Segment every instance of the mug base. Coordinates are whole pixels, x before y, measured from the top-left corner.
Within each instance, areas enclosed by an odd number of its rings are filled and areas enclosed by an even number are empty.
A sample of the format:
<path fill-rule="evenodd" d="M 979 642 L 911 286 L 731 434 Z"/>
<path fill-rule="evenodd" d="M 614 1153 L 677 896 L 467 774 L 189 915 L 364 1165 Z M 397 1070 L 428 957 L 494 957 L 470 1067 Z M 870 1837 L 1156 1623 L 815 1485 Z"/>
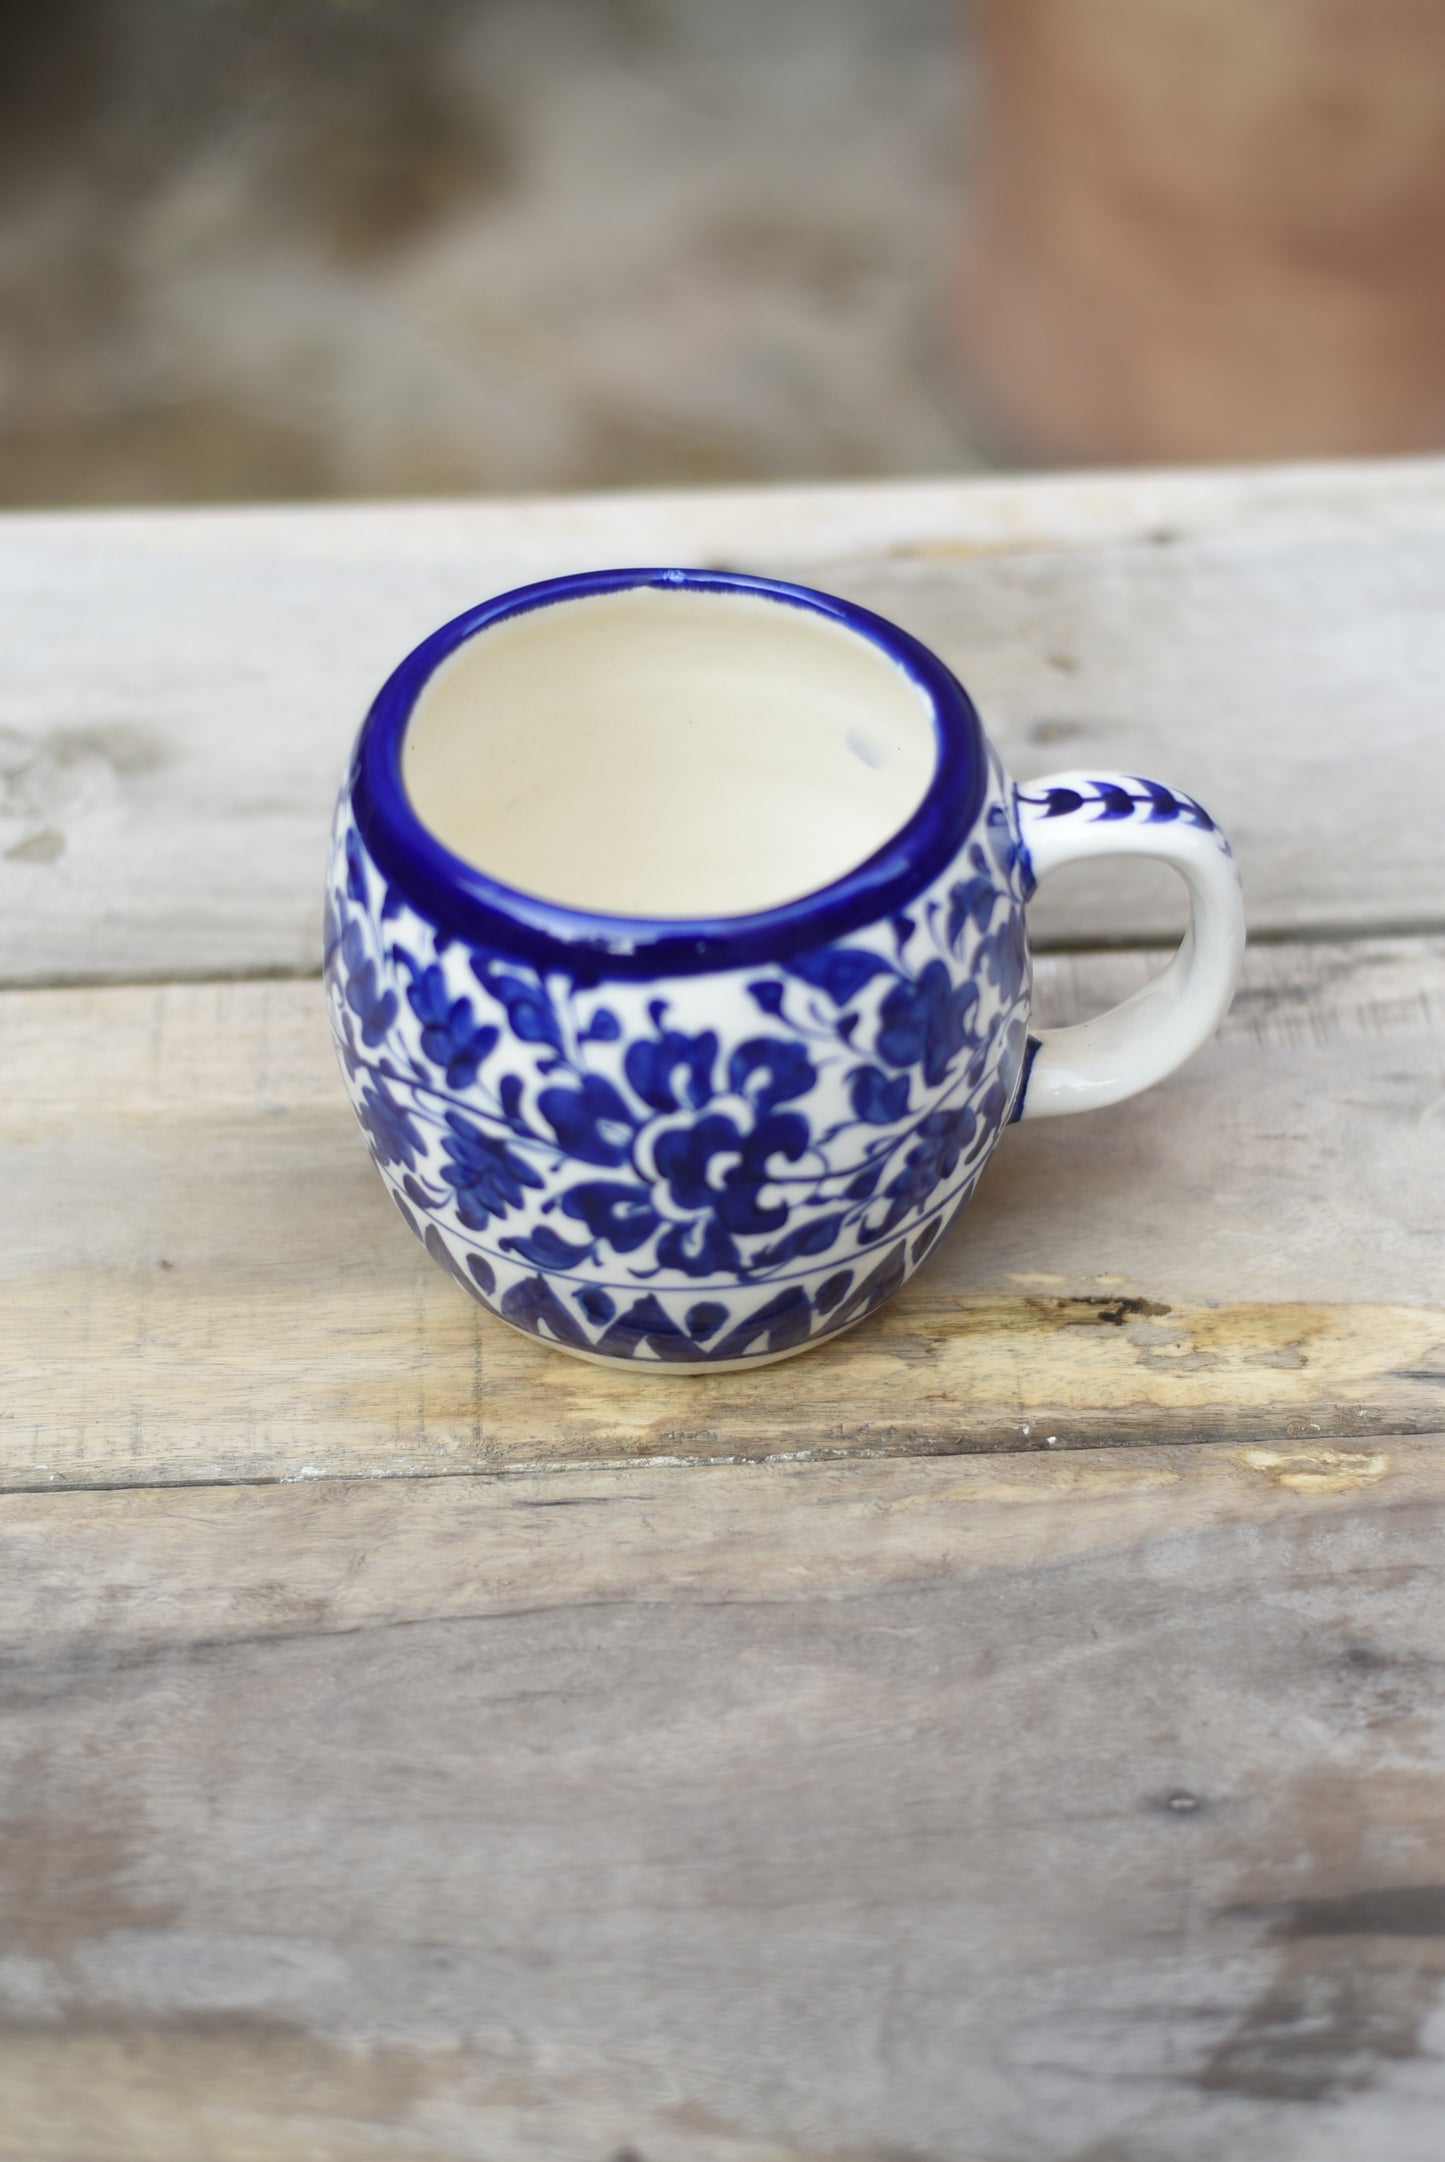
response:
<path fill-rule="evenodd" d="M 782 1351 L 713 1362 L 613 1356 L 584 1350 L 551 1341 L 548 1347 L 562 1352 L 567 1356 L 593 1366 L 634 1375 L 698 1378 L 735 1374 L 780 1363 L 816 1347 L 810 1344 L 801 1344 Z"/>
<path fill-rule="evenodd" d="M 783 1349 L 726 1360 L 681 1360 L 614 1356 L 587 1350 L 546 1338 L 547 1347 L 590 1365 L 633 1376 L 704 1379 L 716 1376 L 729 1376 L 769 1367 L 836 1343 L 868 1316 L 863 1315 L 824 1336 L 815 1337 Z"/>

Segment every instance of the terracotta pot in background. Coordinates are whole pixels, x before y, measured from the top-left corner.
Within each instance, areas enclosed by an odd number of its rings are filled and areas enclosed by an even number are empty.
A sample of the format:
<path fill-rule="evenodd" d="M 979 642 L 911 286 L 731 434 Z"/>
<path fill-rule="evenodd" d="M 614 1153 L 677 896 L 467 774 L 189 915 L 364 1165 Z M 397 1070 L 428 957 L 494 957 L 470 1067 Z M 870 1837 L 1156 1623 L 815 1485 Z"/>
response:
<path fill-rule="evenodd" d="M 1054 459 L 1168 460 L 1406 451 L 1445 444 L 1445 0 L 986 0 L 971 9 L 982 89 L 959 321 L 964 364 L 978 393 L 1023 450 Z"/>

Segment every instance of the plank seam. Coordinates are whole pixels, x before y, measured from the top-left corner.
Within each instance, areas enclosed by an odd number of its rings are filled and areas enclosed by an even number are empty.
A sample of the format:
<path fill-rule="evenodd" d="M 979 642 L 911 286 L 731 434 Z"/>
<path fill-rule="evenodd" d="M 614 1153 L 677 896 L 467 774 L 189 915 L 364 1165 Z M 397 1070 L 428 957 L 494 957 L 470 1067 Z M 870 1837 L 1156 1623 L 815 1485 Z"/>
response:
<path fill-rule="evenodd" d="M 385 1468 L 200 1477 L 83 1481 L 55 1475 L 45 1483 L 0 1480 L 0 1496 L 198 1491 L 281 1486 L 374 1485 L 385 1482 L 484 1481 L 659 1470 L 687 1472 L 772 1465 L 832 1467 L 872 1463 L 914 1464 L 935 1461 L 1038 1457 L 1052 1460 L 1110 1450 L 1166 1449 L 1179 1452 L 1251 1446 L 1249 1434 L 1241 1433 L 1177 1436 L 1155 1433 L 1044 1443 L 987 1442 L 969 1446 L 779 1450 L 675 1456 L 660 1452 L 642 1455 L 546 1458 L 493 1465 Z M 1417 1424 L 1392 1419 L 1388 1432 L 1365 1426 L 1313 1430 L 1307 1435 L 1260 1435 L 1253 1438 L 1259 1445 L 1305 1453 L 1322 1448 L 1377 1448 L 1386 1441 L 1445 1439 L 1434 1417 Z"/>
<path fill-rule="evenodd" d="M 118 975 L 84 971 L 58 973 L 39 978 L 0 974 L 0 994 L 20 993 L 177 987 L 196 988 L 256 983 L 322 983 L 320 966 L 247 966 L 231 970 L 187 972 L 175 968 Z M 1366 943 L 1389 940 L 1426 942 L 1445 936 L 1445 914 L 1437 918 L 1383 919 L 1366 923 L 1324 922 L 1310 926 L 1249 928 L 1248 943 L 1254 948 Z M 1179 938 L 1132 931 L 1119 937 L 1072 940 L 1045 937 L 1030 943 L 1035 958 L 1069 958 L 1110 957 L 1129 952 L 1173 953 Z"/>

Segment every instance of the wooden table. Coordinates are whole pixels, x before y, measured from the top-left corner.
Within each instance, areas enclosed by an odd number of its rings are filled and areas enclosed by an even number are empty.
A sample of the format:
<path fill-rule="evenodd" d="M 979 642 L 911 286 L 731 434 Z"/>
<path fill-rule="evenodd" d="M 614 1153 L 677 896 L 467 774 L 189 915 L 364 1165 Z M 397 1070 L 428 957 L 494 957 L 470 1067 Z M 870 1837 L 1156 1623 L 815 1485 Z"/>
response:
<path fill-rule="evenodd" d="M 1445 1409 L 1445 466 L 1397 466 L 481 505 L 8 518 L 0 524 L 0 964 L 3 1400 L 0 1404 L 0 2156 L 30 2162 L 1343 2162 L 1436 2162 L 1445 2147 Z M 652 1381 L 588 1370 L 492 1325 L 412 1246 L 367 1164 L 333 1069 L 316 980 L 322 842 L 341 761 L 371 687 L 418 634 L 488 591 L 563 567 L 666 559 L 757 567 L 839 590 L 895 616 L 958 665 L 1017 774 L 1095 763 L 1157 773 L 1201 794 L 1236 837 L 1255 941 L 1227 1029 L 1186 1072 L 1139 1103 L 1010 1135 L 966 1221 L 896 1303 L 826 1354 L 762 1375 Z M 1054 884 L 1035 912 L 1045 1019 L 1097 1009 L 1155 968 L 1183 913 L 1173 889 L 1122 869 Z"/>

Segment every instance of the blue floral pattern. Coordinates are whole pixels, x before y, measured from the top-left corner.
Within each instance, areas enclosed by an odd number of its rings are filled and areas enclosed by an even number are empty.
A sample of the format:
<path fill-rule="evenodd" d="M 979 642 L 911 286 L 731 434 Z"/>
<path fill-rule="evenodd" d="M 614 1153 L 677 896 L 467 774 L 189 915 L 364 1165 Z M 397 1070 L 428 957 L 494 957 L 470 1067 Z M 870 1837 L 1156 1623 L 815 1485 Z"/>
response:
<path fill-rule="evenodd" d="M 326 972 L 330 1018 L 355 1108 L 374 1158 L 409 1226 L 467 1289 L 511 1323 L 575 1349 L 616 1357 L 713 1364 L 777 1353 L 850 1325 L 898 1286 L 968 1196 L 1019 1092 L 1030 985 L 1022 906 L 1027 867 L 1007 786 L 993 760 L 985 813 L 958 860 L 907 912 L 777 968 L 588 987 L 443 936 L 380 876 L 342 798 L 327 903 Z M 718 1016 L 752 1017 L 727 1032 Z"/>

